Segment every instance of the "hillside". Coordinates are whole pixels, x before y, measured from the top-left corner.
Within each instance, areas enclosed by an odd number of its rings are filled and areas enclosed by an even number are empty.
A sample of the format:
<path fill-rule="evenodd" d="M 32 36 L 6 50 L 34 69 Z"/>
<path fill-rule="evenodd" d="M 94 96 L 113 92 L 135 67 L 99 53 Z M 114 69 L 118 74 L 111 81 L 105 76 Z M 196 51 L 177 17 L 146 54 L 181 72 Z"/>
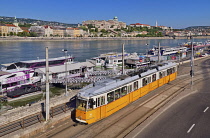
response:
<path fill-rule="evenodd" d="M 26 18 L 17 18 L 18 23 L 21 24 L 26 24 L 39 25 L 43 25 L 58 26 L 71 27 L 75 27 L 78 25 L 76 24 L 72 24 L 62 23 L 54 21 L 46 21 L 34 19 Z M 14 21 L 14 17 L 10 17 L 0 16 L 0 22 L 3 22 L 10 23 L 8 22 L 13 23 Z"/>
<path fill-rule="evenodd" d="M 210 26 L 191 26 L 184 29 L 188 30 L 210 30 Z"/>

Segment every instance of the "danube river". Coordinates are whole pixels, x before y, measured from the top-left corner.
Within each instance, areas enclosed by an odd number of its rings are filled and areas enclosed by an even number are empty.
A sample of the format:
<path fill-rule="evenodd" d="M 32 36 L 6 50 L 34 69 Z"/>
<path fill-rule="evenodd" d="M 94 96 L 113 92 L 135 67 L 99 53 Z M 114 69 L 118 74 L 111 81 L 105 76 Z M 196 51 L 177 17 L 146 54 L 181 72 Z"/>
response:
<path fill-rule="evenodd" d="M 24 41 L 26 42 L 18 41 L 11 41 L 0 42 L 0 64 L 10 63 L 15 62 L 29 60 L 41 59 L 45 58 L 45 47 L 49 47 L 49 57 L 52 58 L 63 56 L 65 56 L 61 49 L 66 49 L 68 50 L 68 54 L 73 56 L 75 57 L 75 61 L 79 61 L 81 62 L 91 58 L 92 57 L 98 56 L 103 53 L 112 52 L 121 52 L 122 50 L 122 45 L 124 42 L 125 46 L 125 51 L 129 53 L 135 52 L 138 53 L 145 53 L 147 48 L 151 48 L 158 45 L 159 41 L 161 46 L 176 47 L 180 43 L 186 42 L 192 40 L 182 39 L 152 39 L 150 40 L 94 40 L 72 41 Z M 208 39 L 194 39 L 194 41 L 199 42 L 203 42 L 207 40 Z M 147 47 L 146 45 L 148 42 L 149 46 Z"/>

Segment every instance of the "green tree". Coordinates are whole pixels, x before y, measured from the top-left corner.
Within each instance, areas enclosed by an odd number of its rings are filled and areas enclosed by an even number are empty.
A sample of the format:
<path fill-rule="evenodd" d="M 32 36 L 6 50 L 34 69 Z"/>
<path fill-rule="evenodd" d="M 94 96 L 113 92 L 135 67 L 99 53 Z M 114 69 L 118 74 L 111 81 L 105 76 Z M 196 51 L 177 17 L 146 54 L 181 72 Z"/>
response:
<path fill-rule="evenodd" d="M 15 34 L 12 32 L 10 32 L 9 35 L 12 36 Z"/>
<path fill-rule="evenodd" d="M 34 32 L 30 32 L 30 35 L 28 36 L 33 37 L 37 37 L 38 35 Z"/>

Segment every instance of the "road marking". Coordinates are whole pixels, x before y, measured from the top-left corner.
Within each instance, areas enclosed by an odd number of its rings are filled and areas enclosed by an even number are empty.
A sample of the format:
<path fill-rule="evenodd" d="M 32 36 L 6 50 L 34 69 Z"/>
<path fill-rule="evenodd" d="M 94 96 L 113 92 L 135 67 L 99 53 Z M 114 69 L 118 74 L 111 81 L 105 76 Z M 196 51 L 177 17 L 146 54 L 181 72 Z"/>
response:
<path fill-rule="evenodd" d="M 188 133 L 192 130 L 195 125 L 194 123 L 189 129 L 187 132 Z"/>
<path fill-rule="evenodd" d="M 203 112 L 206 112 L 209 108 L 208 106 Z"/>

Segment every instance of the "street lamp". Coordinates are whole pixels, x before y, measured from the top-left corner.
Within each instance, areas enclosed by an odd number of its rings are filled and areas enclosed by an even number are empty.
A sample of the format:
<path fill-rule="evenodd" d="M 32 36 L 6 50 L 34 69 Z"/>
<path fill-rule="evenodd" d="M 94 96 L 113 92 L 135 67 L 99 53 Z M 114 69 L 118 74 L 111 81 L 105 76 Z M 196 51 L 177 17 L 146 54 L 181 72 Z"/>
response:
<path fill-rule="evenodd" d="M 67 51 L 68 53 L 67 49 L 62 49 L 62 52 L 66 53 L 65 54 L 65 86 L 66 84 L 65 89 L 65 96 L 67 96 Z"/>

